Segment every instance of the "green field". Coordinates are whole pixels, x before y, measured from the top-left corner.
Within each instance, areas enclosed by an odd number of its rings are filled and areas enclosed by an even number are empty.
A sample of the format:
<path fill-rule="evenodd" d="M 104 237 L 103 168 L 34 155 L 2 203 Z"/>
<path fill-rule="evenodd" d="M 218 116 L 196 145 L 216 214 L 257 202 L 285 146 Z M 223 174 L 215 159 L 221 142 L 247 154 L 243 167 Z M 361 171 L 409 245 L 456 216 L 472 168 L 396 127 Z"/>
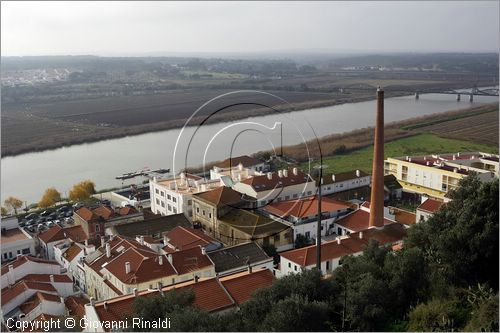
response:
<path fill-rule="evenodd" d="M 442 138 L 432 134 L 420 134 L 414 136 L 396 140 L 385 143 L 385 157 L 397 157 L 411 155 L 437 154 L 470 151 L 479 151 L 493 153 L 498 153 L 498 147 L 489 145 L 479 144 L 473 142 Z M 371 174 L 373 150 L 373 147 L 368 147 L 345 154 L 323 158 L 323 164 L 328 166 L 324 172 L 333 172 L 337 173 L 356 169 L 360 169 Z M 307 170 L 307 164 L 303 163 L 301 167 Z"/>

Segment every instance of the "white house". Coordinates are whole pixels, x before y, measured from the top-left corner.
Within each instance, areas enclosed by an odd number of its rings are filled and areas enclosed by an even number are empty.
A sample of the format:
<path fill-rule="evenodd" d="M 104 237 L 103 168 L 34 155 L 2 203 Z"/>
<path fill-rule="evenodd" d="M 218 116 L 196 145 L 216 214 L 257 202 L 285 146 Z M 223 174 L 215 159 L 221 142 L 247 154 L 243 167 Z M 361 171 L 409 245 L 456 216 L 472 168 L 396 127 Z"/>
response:
<path fill-rule="evenodd" d="M 86 255 L 95 251 L 95 245 L 85 245 L 75 242 L 66 241 L 56 245 L 54 248 L 55 258 L 60 265 L 65 268 L 67 272 L 72 278 L 75 285 L 84 291 L 86 290 L 85 275 L 85 271 L 83 266 L 83 262 Z"/>
<path fill-rule="evenodd" d="M 325 195 L 331 194 L 358 188 L 366 186 L 370 186 L 371 176 L 363 171 L 361 170 L 353 170 L 345 172 L 330 174 L 324 174 L 322 180 L 322 194 Z"/>
<path fill-rule="evenodd" d="M 224 176 L 228 176 L 235 182 L 243 180 L 251 177 L 255 175 L 261 175 L 268 169 L 268 165 L 260 160 L 249 156 L 241 156 L 227 159 L 214 165 L 210 172 L 210 179 L 219 179 Z"/>
<path fill-rule="evenodd" d="M 220 179 L 210 180 L 206 180 L 201 177 L 183 172 L 177 177 L 167 179 L 163 180 L 159 180 L 155 177 L 149 182 L 151 202 L 151 211 L 156 214 L 160 214 L 164 216 L 184 213 L 188 219 L 192 219 L 192 195 L 212 190 L 224 184 Z"/>
<path fill-rule="evenodd" d="M 1 288 L 3 289 L 8 286 L 15 284 L 19 280 L 30 274 L 35 274 L 58 275 L 65 271 L 57 262 L 45 260 L 29 256 L 24 256 L 20 255 L 13 261 L 2 266 L 1 271 Z"/>
<path fill-rule="evenodd" d="M 19 255 L 36 255 L 35 248 L 35 241 L 32 236 L 19 227 L 19 225 L 17 217 L 11 217 L 7 218 L 2 218 L 1 225 L 1 258 L 3 262 L 15 259 Z"/>
<path fill-rule="evenodd" d="M 255 176 L 234 184 L 233 189 L 250 197 L 256 199 L 257 209 L 271 203 L 311 196 L 316 193 L 316 183 L 310 176 L 294 167 L 292 170 L 280 170 L 276 173 L 269 172 L 265 175 Z"/>
<path fill-rule="evenodd" d="M 444 203 L 441 201 L 435 199 L 424 197 L 423 198 L 423 202 L 417 207 L 416 214 L 416 223 L 420 222 L 425 221 L 437 211 Z"/>
<path fill-rule="evenodd" d="M 306 198 L 293 200 L 276 202 L 266 205 L 263 209 L 271 218 L 289 222 L 293 225 L 294 235 L 294 242 L 299 235 L 301 235 L 308 239 L 315 240 L 317 236 L 318 204 L 318 198 L 316 196 Z M 321 236 L 327 236 L 335 232 L 334 223 L 338 218 L 350 212 L 352 208 L 350 204 L 326 197 L 322 197 L 321 203 L 322 217 Z"/>

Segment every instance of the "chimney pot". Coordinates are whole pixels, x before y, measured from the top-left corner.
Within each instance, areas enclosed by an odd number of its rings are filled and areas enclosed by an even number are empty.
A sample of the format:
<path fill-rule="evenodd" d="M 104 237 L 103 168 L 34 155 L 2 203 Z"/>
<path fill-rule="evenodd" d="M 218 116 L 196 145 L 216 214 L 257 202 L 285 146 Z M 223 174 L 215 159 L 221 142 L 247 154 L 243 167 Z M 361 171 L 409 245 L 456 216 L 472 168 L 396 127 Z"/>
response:
<path fill-rule="evenodd" d="M 281 170 L 278 170 L 278 177 L 281 178 L 283 177 L 283 170 L 279 169 Z"/>
<path fill-rule="evenodd" d="M 50 282 L 53 283 L 54 283 L 54 275 L 52 274 L 48 277 L 50 278 Z"/>
<path fill-rule="evenodd" d="M 360 177 L 360 170 L 356 170 L 356 177 Z"/>
<path fill-rule="evenodd" d="M 283 170 L 283 175 L 285 178 L 288 177 L 288 170 L 286 169 Z"/>
<path fill-rule="evenodd" d="M 138 295 L 138 291 L 137 288 L 133 288 L 133 292 L 135 297 L 139 296 Z"/>
<path fill-rule="evenodd" d="M 359 239 L 363 239 L 363 233 L 361 230 L 359 233 Z"/>
<path fill-rule="evenodd" d="M 125 265 L 125 273 L 128 274 L 132 271 L 131 270 L 130 262 L 126 262 Z"/>
<path fill-rule="evenodd" d="M 104 306 L 104 308 L 107 312 L 108 308 L 108 304 L 109 303 L 105 302 L 103 304 Z"/>
<path fill-rule="evenodd" d="M 202 255 L 206 255 L 206 248 L 200 245 Z"/>
<path fill-rule="evenodd" d="M 338 235 L 336 239 L 337 243 L 338 244 L 340 245 L 341 243 L 341 239 Z"/>
<path fill-rule="evenodd" d="M 161 254 L 158 258 L 159 265 L 163 265 L 163 257 Z"/>
<path fill-rule="evenodd" d="M 335 178 L 335 174 L 332 174 L 332 181 L 335 182 L 336 181 Z"/>
<path fill-rule="evenodd" d="M 267 178 L 270 180 L 272 180 L 272 173 L 270 172 L 267 173 Z"/>
<path fill-rule="evenodd" d="M 295 167 L 293 169 L 293 173 L 296 177 L 298 174 L 298 169 L 299 168 Z"/>
<path fill-rule="evenodd" d="M 196 275 L 194 277 L 194 282 L 197 283 L 198 283 L 199 279 L 199 277 L 200 276 Z"/>
<path fill-rule="evenodd" d="M 111 257 L 111 248 L 109 243 L 106 243 L 106 257 L 109 258 Z"/>
<path fill-rule="evenodd" d="M 163 236 L 163 242 L 166 247 L 167 244 L 169 239 L 166 234 Z"/>

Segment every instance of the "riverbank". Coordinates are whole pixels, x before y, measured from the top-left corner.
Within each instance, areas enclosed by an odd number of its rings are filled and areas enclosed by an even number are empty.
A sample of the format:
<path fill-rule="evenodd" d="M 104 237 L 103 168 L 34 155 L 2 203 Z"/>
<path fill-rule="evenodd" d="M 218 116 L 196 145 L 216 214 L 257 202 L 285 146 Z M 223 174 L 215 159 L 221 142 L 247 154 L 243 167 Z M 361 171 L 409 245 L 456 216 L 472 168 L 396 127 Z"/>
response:
<path fill-rule="evenodd" d="M 96 111 L 71 115 L 69 120 L 64 113 L 61 105 L 50 105 L 45 107 L 61 115 L 49 117 L 49 111 L 37 111 L 35 107 L 28 107 L 29 111 L 19 109 L 15 112 L 2 112 L 2 157 L 14 156 L 32 152 L 38 152 L 76 145 L 114 139 L 181 128 L 193 111 L 204 103 L 200 100 L 189 102 L 189 113 L 185 110 L 177 115 L 177 119 L 156 122 L 153 118 L 140 125 L 122 126 L 99 122 L 105 120 L 107 114 L 113 112 L 117 118 L 130 116 L 132 111 L 142 115 L 145 110 L 131 108 L 121 114 L 116 111 Z M 376 96 L 368 91 L 357 91 L 349 94 L 307 92 L 303 97 L 296 94 L 289 97 L 290 105 L 279 105 L 273 107 L 280 112 L 291 112 L 373 100 Z M 233 111 L 214 115 L 205 124 L 209 124 L 239 120 L 251 117 L 268 115 L 274 112 L 268 108 L 254 108 L 241 111 Z M 462 82 L 454 84 L 439 85 L 439 89 L 460 89 L 468 86 Z M 437 88 L 437 85 L 428 85 L 410 86 L 404 87 L 410 91 L 414 89 L 422 91 Z M 409 95 L 409 93 L 386 91 L 386 98 Z M 100 117 L 97 124 L 91 124 L 85 118 L 91 115 Z M 190 125 L 196 125 L 205 120 L 205 116 L 191 119 Z M 274 92 L 280 96 L 287 98 L 287 92 Z M 26 132 L 29 127 L 37 130 Z M 67 109 L 76 105 L 65 105 Z M 76 116 L 83 118 L 76 121 Z"/>

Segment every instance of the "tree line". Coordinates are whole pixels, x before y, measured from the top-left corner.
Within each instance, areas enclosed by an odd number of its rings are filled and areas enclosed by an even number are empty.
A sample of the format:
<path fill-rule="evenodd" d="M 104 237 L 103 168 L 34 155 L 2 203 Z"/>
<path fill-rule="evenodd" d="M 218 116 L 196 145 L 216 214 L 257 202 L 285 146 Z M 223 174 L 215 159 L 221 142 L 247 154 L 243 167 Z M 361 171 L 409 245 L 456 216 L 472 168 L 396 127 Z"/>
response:
<path fill-rule="evenodd" d="M 403 249 L 395 252 L 372 241 L 367 245 L 363 254 L 357 257 L 350 256 L 343 258 L 341 266 L 334 271 L 331 277 L 324 278 L 317 270 L 311 270 L 278 279 L 271 287 L 258 290 L 250 300 L 241 305 L 240 309 L 219 314 L 209 314 L 194 306 L 194 295 L 189 291 L 175 291 L 135 300 L 133 315 L 148 320 L 171 317 L 171 331 L 461 331 L 498 331 L 499 223 L 498 208 L 498 180 L 483 184 L 473 175 L 461 181 L 460 186 L 451 193 L 452 200 L 426 221 L 410 227 Z"/>

